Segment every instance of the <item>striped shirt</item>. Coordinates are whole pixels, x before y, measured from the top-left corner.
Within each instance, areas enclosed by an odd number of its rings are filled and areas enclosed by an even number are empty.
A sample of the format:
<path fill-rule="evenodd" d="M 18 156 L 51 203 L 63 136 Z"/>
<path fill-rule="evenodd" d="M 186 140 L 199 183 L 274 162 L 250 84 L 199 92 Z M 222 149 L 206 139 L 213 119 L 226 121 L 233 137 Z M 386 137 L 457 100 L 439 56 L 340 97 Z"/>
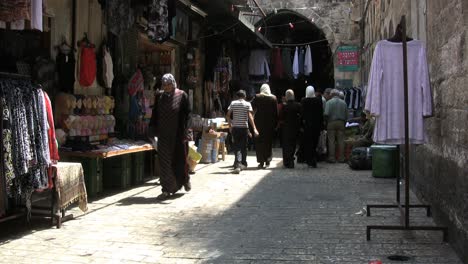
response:
<path fill-rule="evenodd" d="M 228 109 L 230 112 L 231 110 L 233 114 L 232 123 L 232 127 L 243 128 L 248 128 L 248 116 L 249 112 L 253 112 L 253 109 L 250 103 L 242 99 L 238 100 L 232 101 Z"/>

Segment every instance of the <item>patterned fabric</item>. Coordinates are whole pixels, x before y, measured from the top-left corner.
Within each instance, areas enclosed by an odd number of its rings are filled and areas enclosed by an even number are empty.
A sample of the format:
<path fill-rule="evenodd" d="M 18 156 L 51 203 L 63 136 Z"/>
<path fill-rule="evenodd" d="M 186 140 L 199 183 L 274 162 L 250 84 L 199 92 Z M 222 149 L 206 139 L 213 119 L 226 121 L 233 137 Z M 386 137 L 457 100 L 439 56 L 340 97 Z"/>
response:
<path fill-rule="evenodd" d="M 30 20 L 31 18 L 31 0 L 4 0 L 0 1 L 0 16 L 1 20 L 7 22 L 11 22 L 19 20 L 23 20 L 25 19 Z"/>
<path fill-rule="evenodd" d="M 3 120 L 3 129 L 2 133 L 3 145 L 3 174 L 5 177 L 5 186 L 6 194 L 10 194 L 10 187 L 15 176 L 14 171 L 12 155 L 12 144 L 11 146 L 12 138 L 12 133 L 10 123 L 10 114 L 6 102 L 4 98 L 2 98 Z"/>
<path fill-rule="evenodd" d="M 168 2 L 167 0 L 153 0 L 149 8 L 148 24 L 148 28 L 147 33 L 149 38 L 155 41 L 161 41 L 167 38 L 169 34 L 168 15 L 168 10 L 167 6 Z"/>
<path fill-rule="evenodd" d="M 156 97 L 152 118 L 150 125 L 155 129 L 155 134 L 158 138 L 158 150 L 161 172 L 161 183 L 163 192 L 175 193 L 189 180 L 187 160 L 187 152 L 188 148 L 186 139 L 187 131 L 187 126 L 190 112 L 191 112 L 187 94 L 181 90 L 176 89 L 172 92 L 168 93 L 159 93 Z"/>
<path fill-rule="evenodd" d="M 79 201 L 79 208 L 84 212 L 88 211 L 87 202 L 87 194 L 85 185 L 83 169 L 81 163 L 68 163 L 60 162 L 57 164 L 52 166 L 53 171 L 56 176 L 56 189 L 58 196 L 58 210 L 66 209 L 70 205 L 75 202 Z"/>
<path fill-rule="evenodd" d="M 131 7 L 130 8 L 131 0 L 108 0 L 107 5 L 108 15 L 107 15 L 109 31 L 115 35 L 119 36 L 129 30 L 133 26 L 134 22 L 134 18 Z"/>

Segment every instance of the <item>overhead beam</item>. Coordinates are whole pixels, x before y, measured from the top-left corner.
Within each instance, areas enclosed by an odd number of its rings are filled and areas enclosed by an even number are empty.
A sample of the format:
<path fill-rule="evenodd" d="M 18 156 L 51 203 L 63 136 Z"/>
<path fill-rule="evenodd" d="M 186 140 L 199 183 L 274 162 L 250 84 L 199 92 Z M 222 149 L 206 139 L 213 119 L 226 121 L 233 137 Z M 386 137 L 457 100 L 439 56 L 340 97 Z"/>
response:
<path fill-rule="evenodd" d="M 259 5 L 257 0 L 253 0 L 253 1 L 257 7 L 261 12 L 264 18 L 265 16 L 266 18 L 266 13 L 264 11 L 260 6 L 261 5 Z"/>

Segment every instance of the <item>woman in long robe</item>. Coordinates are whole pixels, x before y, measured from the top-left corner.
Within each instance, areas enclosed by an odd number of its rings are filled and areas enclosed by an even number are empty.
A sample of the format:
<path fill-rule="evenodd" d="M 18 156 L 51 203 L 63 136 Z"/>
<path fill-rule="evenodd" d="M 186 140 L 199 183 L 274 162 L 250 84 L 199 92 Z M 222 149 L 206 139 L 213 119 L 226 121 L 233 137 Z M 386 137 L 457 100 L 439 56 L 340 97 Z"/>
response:
<path fill-rule="evenodd" d="M 315 96 L 315 89 L 311 86 L 306 87 L 306 97 L 301 100 L 302 112 L 302 121 L 304 129 L 304 134 L 302 140 L 302 148 L 304 152 L 304 158 L 309 167 L 317 168 L 317 154 L 316 150 L 321 131 L 323 128 L 323 103 L 321 98 Z"/>
<path fill-rule="evenodd" d="M 160 180 L 162 188 L 162 194 L 158 197 L 164 199 L 175 193 L 183 187 L 186 191 L 190 191 L 191 187 L 187 164 L 188 144 L 187 140 L 189 115 L 191 111 L 188 96 L 184 91 L 178 89 L 175 79 L 172 74 L 165 74 L 162 78 L 162 85 L 163 91 L 158 93 L 156 96 L 150 125 L 152 133 L 158 138 L 158 154 L 161 172 Z"/>
<path fill-rule="evenodd" d="M 258 93 L 252 103 L 255 115 L 254 119 L 259 135 L 259 136 L 255 138 L 255 145 L 257 161 L 259 164 L 258 168 L 264 168 L 264 166 L 268 167 L 272 159 L 272 148 L 277 122 L 278 113 L 277 108 L 277 99 L 271 92 L 268 84 L 262 84 L 259 95 Z"/>
<path fill-rule="evenodd" d="M 280 115 L 281 122 L 282 136 L 283 163 L 284 167 L 289 168 L 294 168 L 294 157 L 296 149 L 297 144 L 297 140 L 300 128 L 300 123 L 301 105 L 297 102 L 295 102 L 294 92 L 291 90 L 287 90 L 285 95 L 286 97 L 286 103 L 284 106 Z"/>

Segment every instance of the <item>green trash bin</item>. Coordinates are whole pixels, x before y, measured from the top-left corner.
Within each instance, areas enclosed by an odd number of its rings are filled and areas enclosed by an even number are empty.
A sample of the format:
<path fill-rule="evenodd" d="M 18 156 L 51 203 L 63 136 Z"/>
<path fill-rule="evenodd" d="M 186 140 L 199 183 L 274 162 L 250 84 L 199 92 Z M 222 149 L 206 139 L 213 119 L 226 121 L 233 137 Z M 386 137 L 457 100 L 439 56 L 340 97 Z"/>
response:
<path fill-rule="evenodd" d="M 392 178 L 396 177 L 399 173 L 399 158 L 398 147 L 395 145 L 371 145 L 372 159 L 372 176 L 378 178 Z"/>

